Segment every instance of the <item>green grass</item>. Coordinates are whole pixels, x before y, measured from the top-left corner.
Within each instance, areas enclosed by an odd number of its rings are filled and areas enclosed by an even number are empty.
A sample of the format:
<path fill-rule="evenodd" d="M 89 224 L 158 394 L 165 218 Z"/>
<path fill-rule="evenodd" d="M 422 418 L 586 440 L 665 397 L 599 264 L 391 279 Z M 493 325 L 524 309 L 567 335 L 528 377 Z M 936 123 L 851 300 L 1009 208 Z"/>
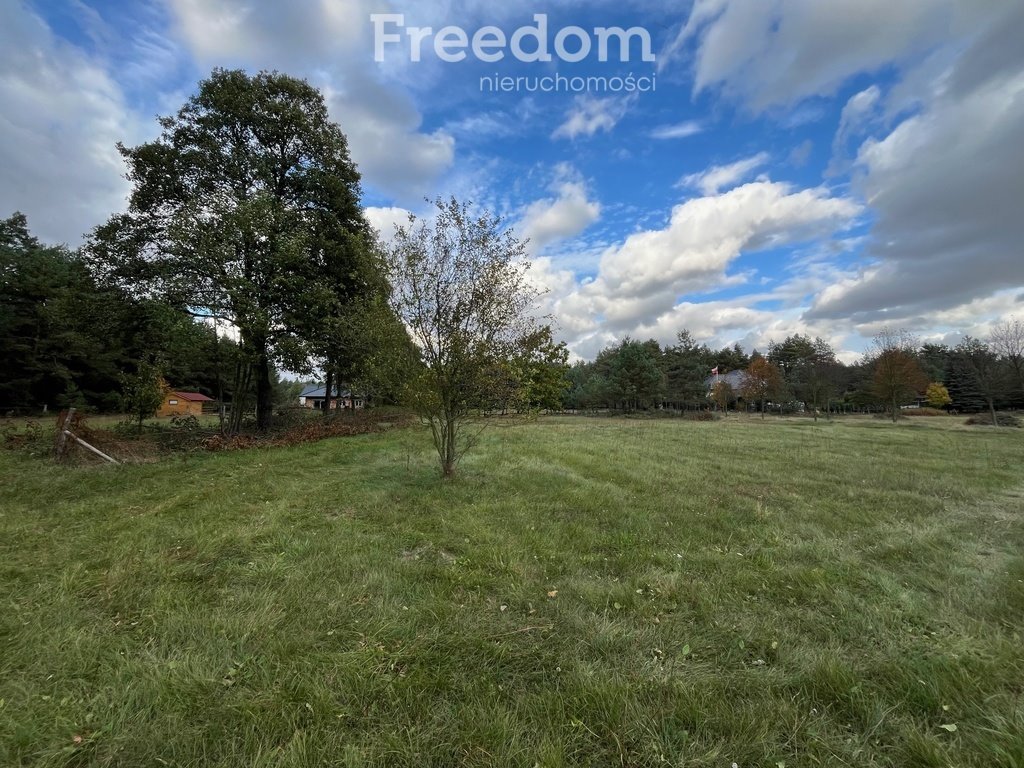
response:
<path fill-rule="evenodd" d="M 872 420 L 825 423 L 751 419 L 712 423 L 556 418 L 491 428 L 452 484 L 440 481 L 427 434 L 417 429 L 327 441 L 293 448 L 194 456 L 141 466 L 62 469 L 15 452 L 0 453 L 0 766 L 505 766 L 971 766 L 1024 766 L 1024 487 L 1021 472 L 1024 436 L 1017 430 L 961 429 L 931 418 L 896 427 Z"/>

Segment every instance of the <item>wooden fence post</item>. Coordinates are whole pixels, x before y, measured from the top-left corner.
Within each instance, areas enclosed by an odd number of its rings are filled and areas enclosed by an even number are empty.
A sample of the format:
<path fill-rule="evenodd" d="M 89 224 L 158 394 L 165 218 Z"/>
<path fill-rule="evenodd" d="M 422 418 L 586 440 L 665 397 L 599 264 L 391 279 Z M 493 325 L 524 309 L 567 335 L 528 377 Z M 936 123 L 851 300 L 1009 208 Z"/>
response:
<path fill-rule="evenodd" d="M 58 415 L 57 426 L 58 433 L 56 439 L 54 451 L 55 457 L 59 460 L 66 458 L 67 448 L 67 437 L 69 433 L 65 427 L 72 419 L 76 409 L 72 407 L 66 413 Z"/>

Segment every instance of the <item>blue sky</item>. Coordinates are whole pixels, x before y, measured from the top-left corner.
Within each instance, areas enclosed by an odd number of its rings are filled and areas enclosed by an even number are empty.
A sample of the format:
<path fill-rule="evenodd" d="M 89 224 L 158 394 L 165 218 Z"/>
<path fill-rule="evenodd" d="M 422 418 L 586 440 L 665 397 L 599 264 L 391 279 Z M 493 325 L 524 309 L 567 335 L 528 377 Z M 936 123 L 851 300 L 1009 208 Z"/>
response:
<path fill-rule="evenodd" d="M 505 3 L 500 9 L 482 0 L 315 0 L 287 3 L 228 0 L 165 0 L 149 3 L 90 0 L 7 2 L 0 10 L 0 215 L 22 209 L 41 238 L 78 244 L 84 233 L 124 205 L 127 187 L 114 144 L 141 142 L 156 136 L 155 116 L 175 110 L 213 66 L 276 69 L 307 78 L 323 90 L 363 175 L 368 216 L 385 237 L 408 212 L 426 213 L 423 197 L 454 194 L 501 213 L 530 244 L 535 279 L 547 289 L 545 304 L 575 355 L 586 358 L 626 335 L 670 342 L 683 327 L 714 346 L 739 342 L 749 349 L 796 332 L 823 336 L 853 360 L 882 326 L 904 327 L 925 339 L 955 341 L 960 332 L 984 337 L 993 321 L 1024 313 L 1024 151 L 1024 4 L 993 0 L 736 0 Z M 497 27 L 507 36 L 545 14 L 550 48 L 558 31 L 573 25 L 589 33 L 596 49 L 581 62 L 519 62 L 508 52 L 500 62 L 438 60 L 428 39 L 417 63 L 404 45 L 385 45 L 383 62 L 374 57 L 373 13 L 403 14 L 406 27 Z M 480 78 L 556 76 L 649 77 L 657 86 L 648 92 L 486 92 Z M 655 61 L 643 61 L 637 40 L 628 61 L 599 61 L 593 29 L 640 27 L 649 34 Z"/>

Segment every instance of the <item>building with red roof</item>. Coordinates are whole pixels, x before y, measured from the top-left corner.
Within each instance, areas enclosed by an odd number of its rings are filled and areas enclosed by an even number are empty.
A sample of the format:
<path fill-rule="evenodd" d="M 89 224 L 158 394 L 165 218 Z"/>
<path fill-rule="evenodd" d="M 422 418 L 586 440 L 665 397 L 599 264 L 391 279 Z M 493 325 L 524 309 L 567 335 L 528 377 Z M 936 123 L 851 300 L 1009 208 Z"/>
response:
<path fill-rule="evenodd" d="M 202 415 L 203 403 L 214 402 L 212 398 L 197 392 L 177 391 L 171 390 L 165 396 L 163 402 L 157 412 L 157 417 L 166 417 L 176 415 L 194 415 L 198 417 Z"/>

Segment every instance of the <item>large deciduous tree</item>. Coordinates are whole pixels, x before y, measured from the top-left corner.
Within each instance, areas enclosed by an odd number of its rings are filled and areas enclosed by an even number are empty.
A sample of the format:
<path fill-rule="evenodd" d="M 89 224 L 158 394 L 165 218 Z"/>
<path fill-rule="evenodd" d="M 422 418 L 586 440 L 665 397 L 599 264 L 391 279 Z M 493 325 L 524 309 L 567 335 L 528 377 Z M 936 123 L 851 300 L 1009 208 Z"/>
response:
<path fill-rule="evenodd" d="M 525 358 L 543 336 L 531 312 L 539 294 L 527 277 L 524 245 L 493 214 L 473 212 L 468 205 L 453 199 L 437 201 L 432 222 L 411 217 L 408 225 L 398 228 L 388 248 L 393 308 L 409 330 L 420 360 L 419 369 L 407 382 L 407 400 L 429 424 L 445 478 L 453 475 L 459 461 L 479 434 L 477 416 L 528 384 L 511 376 L 516 361 Z"/>
<path fill-rule="evenodd" d="M 883 329 L 874 337 L 873 346 L 868 355 L 872 370 L 872 392 L 885 405 L 891 416 L 893 423 L 896 423 L 899 416 L 901 403 L 917 396 L 927 387 L 928 379 L 916 355 L 917 343 L 906 331 L 888 329 Z"/>
<path fill-rule="evenodd" d="M 348 274 L 348 235 L 366 229 L 359 203 L 359 175 L 349 156 L 346 137 L 328 115 L 322 94 L 304 81 L 272 72 L 251 76 L 242 71 L 215 70 L 175 115 L 159 119 L 163 132 L 157 140 L 132 148 L 120 146 L 132 185 L 129 210 L 96 229 L 88 247 L 93 261 L 105 275 L 140 292 L 151 292 L 202 316 L 222 319 L 237 327 L 255 379 L 257 427 L 269 427 L 273 402 L 273 366 L 277 361 L 300 369 L 309 353 L 308 316 L 322 310 L 323 275 L 330 291 Z"/>

